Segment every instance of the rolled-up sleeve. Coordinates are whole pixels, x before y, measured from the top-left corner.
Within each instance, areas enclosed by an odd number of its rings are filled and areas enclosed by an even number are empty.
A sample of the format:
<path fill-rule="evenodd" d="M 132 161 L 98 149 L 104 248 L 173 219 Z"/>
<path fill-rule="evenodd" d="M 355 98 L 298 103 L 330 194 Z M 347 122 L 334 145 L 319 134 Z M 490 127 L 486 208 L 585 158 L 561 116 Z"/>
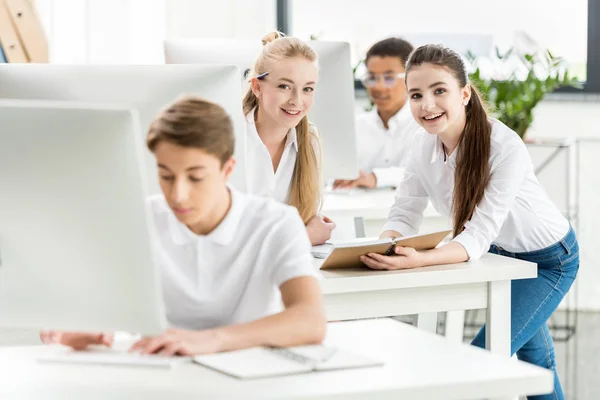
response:
<path fill-rule="evenodd" d="M 531 165 L 531 160 L 524 143 L 520 142 L 503 151 L 497 162 L 492 162 L 492 171 L 482 199 L 478 204 L 470 220 L 466 223 L 463 232 L 456 236 L 453 241 L 460 243 L 468 253 L 470 260 L 477 260 L 488 251 L 491 244 L 499 234 L 501 228 L 516 198 L 525 176 Z"/>

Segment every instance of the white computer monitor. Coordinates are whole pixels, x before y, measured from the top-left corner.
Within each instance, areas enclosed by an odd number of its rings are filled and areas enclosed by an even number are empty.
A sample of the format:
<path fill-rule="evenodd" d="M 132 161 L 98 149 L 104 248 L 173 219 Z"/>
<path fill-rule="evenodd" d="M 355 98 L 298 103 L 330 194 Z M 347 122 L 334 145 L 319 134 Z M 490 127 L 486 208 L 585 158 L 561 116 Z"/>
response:
<path fill-rule="evenodd" d="M 356 146 L 354 81 L 350 55 L 350 45 L 345 42 L 321 41 L 311 41 L 307 43 L 315 49 L 319 57 L 320 77 L 314 103 L 308 117 L 317 127 L 321 136 L 323 151 L 323 181 L 334 179 L 355 179 L 358 175 L 358 159 Z M 226 63 L 238 66 L 242 72 L 251 68 L 262 47 L 259 41 L 224 39 L 182 39 L 165 41 L 165 58 L 167 63 L 176 64 L 205 64 Z"/>
<path fill-rule="evenodd" d="M 121 66 L 91 65 L 0 64 L 0 99 L 32 99 L 114 103 L 133 107 L 139 110 L 141 121 L 141 134 L 144 139 L 149 125 L 159 111 L 182 95 L 187 94 L 201 96 L 222 106 L 233 119 L 236 142 L 235 156 L 238 160 L 238 167 L 230 179 L 234 186 L 241 190 L 245 190 L 246 184 L 244 163 L 246 138 L 244 118 L 241 105 L 242 91 L 238 68 L 232 65 L 146 65 L 142 66 L 126 65 Z M 159 193 L 160 189 L 156 178 L 156 165 L 151 154 L 147 153 L 145 158 L 148 171 L 151 178 L 150 189 L 152 193 Z"/>
<path fill-rule="evenodd" d="M 2 193 L 0 197 L 0 327 L 36 329 L 54 329 L 99 332 L 122 330 L 147 334 L 157 334 L 167 329 L 160 283 L 160 273 L 152 245 L 155 241 L 151 218 L 146 202 L 148 192 L 143 156 L 143 147 L 137 111 L 109 106 L 85 106 L 81 104 L 32 101 L 0 101 L 0 185 Z"/>
<path fill-rule="evenodd" d="M 212 39 L 183 39 L 165 40 L 164 44 L 165 50 L 165 64 L 224 64 L 235 65 L 240 69 L 241 75 L 241 80 L 248 73 L 262 48 L 260 41 L 252 40 L 230 39 L 223 39 L 216 38 Z"/>

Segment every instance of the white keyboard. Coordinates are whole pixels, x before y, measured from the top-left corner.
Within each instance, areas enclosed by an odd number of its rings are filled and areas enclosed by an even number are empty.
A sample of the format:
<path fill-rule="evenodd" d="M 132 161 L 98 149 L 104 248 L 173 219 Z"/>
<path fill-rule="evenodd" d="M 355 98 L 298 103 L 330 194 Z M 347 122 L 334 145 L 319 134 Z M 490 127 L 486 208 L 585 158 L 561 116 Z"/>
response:
<path fill-rule="evenodd" d="M 41 356 L 37 358 L 38 362 L 51 363 L 65 363 L 84 364 L 99 365 L 122 366 L 148 367 L 157 368 L 171 368 L 181 364 L 191 362 L 192 357 L 174 356 L 169 357 L 157 355 L 142 355 L 138 353 L 129 353 L 122 351 L 116 351 L 109 348 L 104 350 L 72 351 L 64 351 L 56 354 Z"/>

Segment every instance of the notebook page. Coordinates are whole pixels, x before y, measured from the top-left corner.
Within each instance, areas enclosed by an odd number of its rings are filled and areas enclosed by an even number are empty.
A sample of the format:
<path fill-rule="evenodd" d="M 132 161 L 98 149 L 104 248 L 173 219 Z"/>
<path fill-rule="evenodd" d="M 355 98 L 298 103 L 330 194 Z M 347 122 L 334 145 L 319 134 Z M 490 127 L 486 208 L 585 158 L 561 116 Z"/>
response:
<path fill-rule="evenodd" d="M 200 364 L 226 374 L 242 379 L 249 379 L 293 374 L 312 371 L 312 367 L 282 356 L 265 348 L 257 347 L 243 350 L 207 355 L 195 356 L 194 361 Z"/>

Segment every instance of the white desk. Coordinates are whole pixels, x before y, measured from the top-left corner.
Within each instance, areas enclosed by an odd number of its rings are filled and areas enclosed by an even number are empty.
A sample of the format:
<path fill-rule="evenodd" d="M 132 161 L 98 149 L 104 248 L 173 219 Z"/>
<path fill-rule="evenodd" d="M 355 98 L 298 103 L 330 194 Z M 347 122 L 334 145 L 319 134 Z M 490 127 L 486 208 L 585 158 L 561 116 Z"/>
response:
<path fill-rule="evenodd" d="M 352 191 L 339 193 L 333 192 L 325 192 L 323 199 L 323 205 L 321 213 L 327 216 L 333 220 L 344 218 L 362 218 L 364 225 L 364 229 L 366 237 L 375 236 L 379 236 L 381 229 L 388 217 L 390 209 L 394 202 L 395 198 L 395 191 L 390 189 L 376 189 L 372 190 L 354 189 Z M 421 228 L 421 232 L 447 229 L 450 225 L 448 218 L 440 215 L 429 202 L 424 212 L 424 216 Z"/>
<path fill-rule="evenodd" d="M 443 338 L 388 319 L 345 322 L 329 324 L 327 343 L 385 360 L 385 366 L 371 368 L 297 375 L 277 378 L 243 381 L 235 379 L 195 364 L 186 364 L 170 370 L 143 368 L 38 364 L 34 357 L 44 353 L 59 351 L 60 346 L 37 346 L 0 348 L 0 399 L 58 399 L 62 400 L 77 399 L 187 399 L 230 398 L 239 399 L 262 398 L 311 399 L 408 399 L 429 400 L 433 399 L 458 400 L 518 396 L 544 393 L 552 391 L 553 377 L 548 370 L 496 355 L 465 345 L 453 343 Z"/>
<path fill-rule="evenodd" d="M 347 320 L 472 309 L 487 309 L 487 348 L 493 352 L 510 356 L 511 328 L 510 319 L 511 305 L 511 280 L 533 278 L 537 277 L 537 264 L 487 253 L 478 262 L 469 262 L 398 271 L 375 271 L 364 268 L 327 270 L 321 271 L 322 277 L 320 281 L 328 320 Z M 320 265 L 324 260 L 316 260 L 316 265 Z"/>

